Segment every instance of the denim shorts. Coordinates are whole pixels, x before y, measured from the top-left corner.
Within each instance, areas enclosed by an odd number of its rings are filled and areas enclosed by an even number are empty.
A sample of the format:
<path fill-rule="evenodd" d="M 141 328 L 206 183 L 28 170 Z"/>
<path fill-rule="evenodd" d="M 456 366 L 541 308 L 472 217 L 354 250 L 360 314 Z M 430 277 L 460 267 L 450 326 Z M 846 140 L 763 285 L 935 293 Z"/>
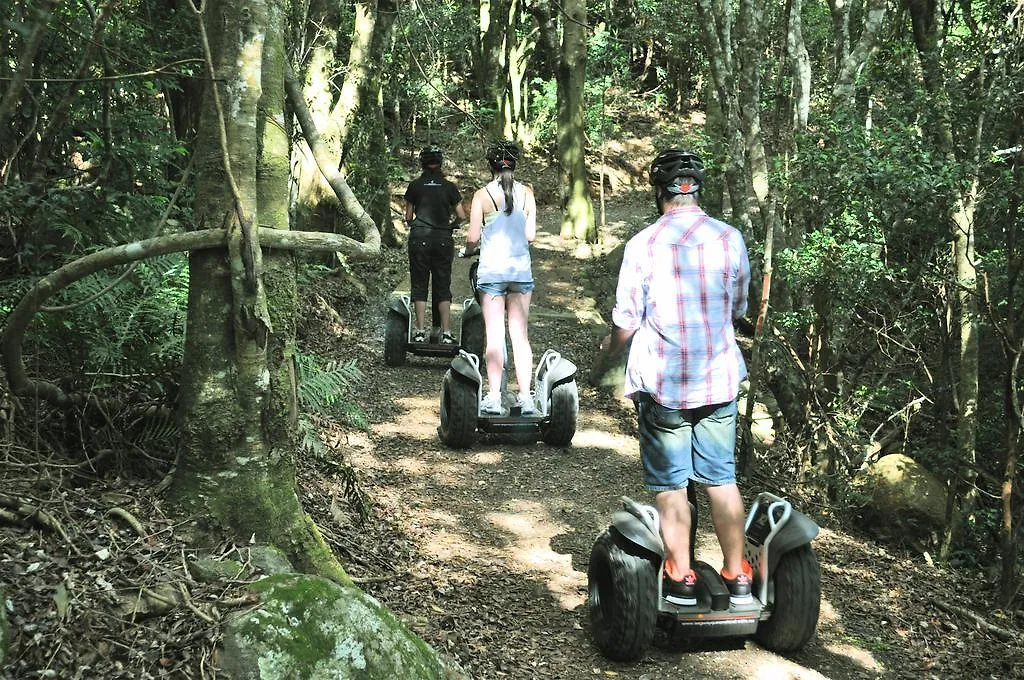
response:
<path fill-rule="evenodd" d="M 644 482 L 648 490 L 655 492 L 687 488 L 689 480 L 712 486 L 735 483 L 735 453 L 737 414 L 736 401 L 689 409 L 672 409 L 664 407 L 647 394 L 635 397 L 639 426 L 640 449 L 644 470 Z"/>
<path fill-rule="evenodd" d="M 532 292 L 534 288 L 534 283 L 532 282 L 511 282 L 489 283 L 477 283 L 477 291 L 490 296 L 499 297 L 503 296 L 507 293 L 514 293 L 527 294 Z"/>

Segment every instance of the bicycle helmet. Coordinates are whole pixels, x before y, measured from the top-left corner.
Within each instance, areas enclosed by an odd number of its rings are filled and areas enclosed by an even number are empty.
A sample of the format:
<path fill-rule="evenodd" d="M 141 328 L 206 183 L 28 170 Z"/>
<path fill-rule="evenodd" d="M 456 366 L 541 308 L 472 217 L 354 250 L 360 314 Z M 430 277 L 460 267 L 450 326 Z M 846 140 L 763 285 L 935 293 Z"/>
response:
<path fill-rule="evenodd" d="M 486 154 L 486 158 L 493 172 L 499 172 L 505 170 L 510 170 L 514 171 L 520 155 L 520 150 L 518 146 L 515 142 L 508 140 L 504 140 L 488 148 Z"/>
<path fill-rule="evenodd" d="M 696 193 L 704 182 L 705 177 L 703 164 L 700 158 L 694 152 L 674 148 L 663 151 L 655 158 L 650 167 L 649 178 L 651 185 L 663 188 L 670 194 L 679 195 L 687 195 Z"/>
<path fill-rule="evenodd" d="M 422 167 L 437 166 L 441 165 L 443 154 L 441 149 L 437 145 L 432 145 L 423 148 L 420 152 L 419 156 Z"/>

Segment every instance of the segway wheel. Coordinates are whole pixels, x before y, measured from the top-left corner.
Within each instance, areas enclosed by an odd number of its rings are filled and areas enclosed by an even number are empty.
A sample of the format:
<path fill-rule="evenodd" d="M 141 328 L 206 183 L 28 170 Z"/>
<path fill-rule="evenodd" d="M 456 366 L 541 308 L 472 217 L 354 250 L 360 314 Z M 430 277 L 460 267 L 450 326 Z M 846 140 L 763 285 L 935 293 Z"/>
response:
<path fill-rule="evenodd" d="M 387 317 L 384 341 L 384 361 L 389 366 L 400 366 L 404 364 L 406 359 L 406 346 L 408 330 L 408 321 L 401 315 L 394 312 L 389 312 Z"/>
<path fill-rule="evenodd" d="M 438 430 L 441 439 L 446 445 L 456 448 L 466 448 L 472 444 L 475 437 L 477 421 L 478 392 L 475 384 L 449 370 L 443 378 L 440 405 L 440 426 Z"/>
<path fill-rule="evenodd" d="M 482 359 L 484 355 L 485 333 L 482 315 L 477 315 L 464 321 L 461 330 L 461 347 L 466 351 Z"/>
<path fill-rule="evenodd" d="M 625 539 L 612 527 L 600 533 L 592 549 L 588 571 L 588 608 L 592 634 L 598 648 L 608 658 L 617 661 L 635 661 L 642 657 L 652 642 L 655 632 L 658 614 L 657 597 L 658 590 L 657 583 L 658 568 L 656 558 Z"/>
<path fill-rule="evenodd" d="M 814 635 L 819 616 L 821 591 L 820 571 L 816 556 L 809 543 L 786 553 L 782 556 L 774 572 L 774 599 L 770 618 L 759 625 L 754 638 L 768 649 L 776 652 L 785 653 L 796 651 L 805 646 Z"/>
<path fill-rule="evenodd" d="M 569 446 L 575 433 L 579 408 L 579 399 L 577 383 L 573 380 L 558 384 L 551 391 L 549 407 L 550 419 L 541 425 L 541 437 L 544 442 L 553 446 Z"/>

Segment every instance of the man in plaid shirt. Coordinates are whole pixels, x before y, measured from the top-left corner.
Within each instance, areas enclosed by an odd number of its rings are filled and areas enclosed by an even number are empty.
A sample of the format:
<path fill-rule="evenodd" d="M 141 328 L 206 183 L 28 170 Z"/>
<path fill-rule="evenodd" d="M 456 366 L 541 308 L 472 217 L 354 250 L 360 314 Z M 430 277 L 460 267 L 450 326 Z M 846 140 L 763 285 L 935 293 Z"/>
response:
<path fill-rule="evenodd" d="M 746 367 L 734 335 L 733 320 L 745 314 L 750 273 L 746 248 L 740 231 L 707 215 L 697 204 L 704 177 L 703 163 L 694 153 L 672 148 L 658 155 L 649 171 L 661 217 L 627 242 L 617 287 L 612 332 L 602 343 L 590 380 L 596 382 L 614 357 L 629 344 L 624 393 L 636 402 L 645 485 L 654 492 L 666 552 L 664 592 L 669 601 L 681 605 L 696 605 L 696 575 L 690 563 L 690 511 L 686 489 L 691 479 L 706 486 L 709 495 L 712 521 L 724 555 L 722 574 L 734 604 L 751 602 L 751 567 L 742 556 L 744 544 L 744 505 L 735 481 L 736 401 L 740 382 L 746 375 Z"/>

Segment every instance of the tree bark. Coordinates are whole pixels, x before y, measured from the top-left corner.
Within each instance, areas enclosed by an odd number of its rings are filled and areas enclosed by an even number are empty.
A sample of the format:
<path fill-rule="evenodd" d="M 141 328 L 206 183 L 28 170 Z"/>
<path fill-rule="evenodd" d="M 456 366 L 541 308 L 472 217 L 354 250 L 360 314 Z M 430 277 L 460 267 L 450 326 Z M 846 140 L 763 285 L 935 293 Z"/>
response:
<path fill-rule="evenodd" d="M 14 129 L 10 124 L 13 116 L 20 102 L 25 84 L 35 65 L 35 60 L 48 27 L 49 19 L 60 0 L 43 0 L 36 9 L 28 33 L 11 79 L 0 101 L 0 155 L 0 160 L 3 164 L 0 168 L 0 177 L 6 176 L 8 170 L 6 166 L 10 162 L 14 147 Z"/>
<path fill-rule="evenodd" d="M 196 521 L 195 530 L 274 544 L 284 549 L 301 569 L 347 583 L 348 578 L 301 507 L 296 491 L 294 459 L 296 428 L 288 419 L 294 397 L 291 375 L 296 300 L 294 270 L 282 256 L 269 255 L 265 267 L 254 266 L 251 273 L 241 272 L 231 245 L 235 221 L 271 219 L 273 229 L 287 229 L 287 142 L 283 136 L 283 8 L 277 0 L 254 0 L 242 6 L 215 1 L 206 7 L 210 23 L 221 28 L 212 47 L 218 81 L 209 83 L 204 103 L 198 151 L 195 211 L 200 223 L 229 224 L 228 257 L 218 250 L 197 251 L 190 258 L 189 308 L 179 407 L 182 436 L 181 458 L 171 490 L 171 499 Z M 273 301 L 273 317 L 253 323 L 238 314 L 251 313 L 250 296 L 261 288 Z M 221 107 L 214 88 L 222 86 L 225 106 Z M 223 163 L 218 150 L 226 146 L 230 161 Z M 237 280 L 246 273 L 244 288 Z"/>
<path fill-rule="evenodd" d="M 979 359 L 977 282 L 975 264 L 975 243 L 974 218 L 978 186 L 978 163 L 981 131 L 984 123 L 984 109 L 980 109 L 974 128 L 968 128 L 975 138 L 965 140 L 961 148 L 967 149 L 966 157 L 958 159 L 948 93 L 943 79 L 943 73 L 949 72 L 942 63 L 939 39 L 939 6 L 929 0 L 910 0 L 908 5 L 925 88 L 931 97 L 935 119 L 929 127 L 937 149 L 950 165 L 967 168 L 966 191 L 956 191 L 951 201 L 950 219 L 952 231 L 954 277 L 957 283 L 956 299 L 958 303 L 960 352 L 957 393 L 958 399 L 957 452 L 963 475 L 955 476 L 950 486 L 950 502 L 947 512 L 947 527 L 940 550 L 940 559 L 944 562 L 948 560 L 957 532 L 960 518 L 971 511 L 976 495 L 975 480 Z M 961 499 L 960 512 L 955 511 L 954 499 Z"/>
<path fill-rule="evenodd" d="M 571 0 L 563 4 L 564 17 L 559 84 L 559 104 L 562 122 L 558 133 L 560 166 L 566 179 L 566 191 L 561 231 L 562 238 L 573 238 L 590 243 L 596 242 L 597 234 L 593 206 L 590 199 L 584 150 L 585 144 L 584 92 L 586 72 L 587 29 L 586 24 L 586 5 L 584 0 Z"/>

